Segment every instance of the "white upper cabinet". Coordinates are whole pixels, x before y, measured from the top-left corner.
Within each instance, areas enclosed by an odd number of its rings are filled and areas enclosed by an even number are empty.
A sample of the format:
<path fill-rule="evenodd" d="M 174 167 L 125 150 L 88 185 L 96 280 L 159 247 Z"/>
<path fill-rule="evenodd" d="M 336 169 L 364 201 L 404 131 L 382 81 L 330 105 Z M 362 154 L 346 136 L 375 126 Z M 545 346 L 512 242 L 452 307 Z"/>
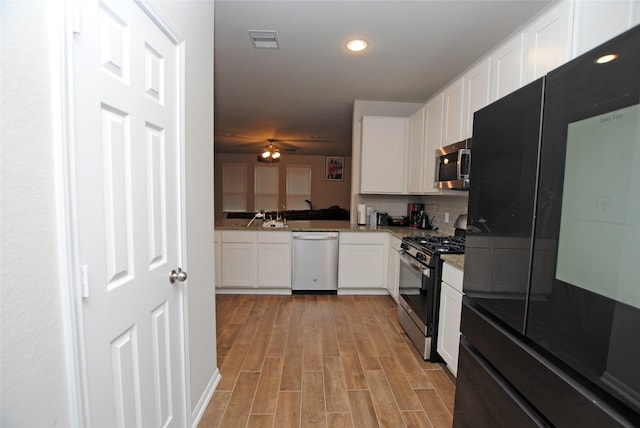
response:
<path fill-rule="evenodd" d="M 425 145 L 424 131 L 425 113 L 425 105 L 409 117 L 409 136 L 407 170 L 407 193 L 418 193 L 422 192 L 422 184 L 423 164 Z"/>
<path fill-rule="evenodd" d="M 402 194 L 405 190 L 405 180 L 406 150 L 408 134 L 409 121 L 408 117 L 363 116 L 362 121 L 361 185 L 361 193 Z"/>
<path fill-rule="evenodd" d="M 464 79 L 460 78 L 444 89 L 444 131 L 443 146 L 458 142 L 463 139 L 462 134 L 463 121 Z"/>
<path fill-rule="evenodd" d="M 529 25 L 525 31 L 526 35 L 527 45 L 525 76 L 525 83 L 529 83 L 539 78 L 568 61 L 570 57 L 571 48 L 570 44 L 571 36 L 571 5 L 569 1 L 563 1 L 550 9 Z"/>
<path fill-rule="evenodd" d="M 471 138 L 473 130 L 473 113 L 488 105 L 490 96 L 490 70 L 491 60 L 488 58 L 483 60 L 467 72 L 464 76 L 464 105 L 463 124 L 462 139 Z"/>
<path fill-rule="evenodd" d="M 435 186 L 435 151 L 443 145 L 443 122 L 444 100 L 444 93 L 439 94 L 424 105 L 424 142 L 425 144 L 423 160 L 422 182 L 422 190 L 423 194 L 438 194 L 442 193 L 441 189 Z"/>
<path fill-rule="evenodd" d="M 495 101 L 514 91 L 522 86 L 524 74 L 524 44 L 525 36 L 523 33 L 519 33 L 490 54 L 491 60 L 491 102 Z"/>
<path fill-rule="evenodd" d="M 573 51 L 572 57 L 576 57 L 605 42 L 639 23 L 640 19 L 640 0 L 593 0 L 591 1 L 576 1 L 575 6 Z"/>

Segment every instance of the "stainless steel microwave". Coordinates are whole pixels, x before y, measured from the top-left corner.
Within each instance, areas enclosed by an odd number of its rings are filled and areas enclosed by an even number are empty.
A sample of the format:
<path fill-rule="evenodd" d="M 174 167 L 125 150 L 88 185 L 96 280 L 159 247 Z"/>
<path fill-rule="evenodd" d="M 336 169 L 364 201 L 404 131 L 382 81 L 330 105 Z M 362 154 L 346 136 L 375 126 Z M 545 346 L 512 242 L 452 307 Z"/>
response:
<path fill-rule="evenodd" d="M 435 183 L 436 187 L 443 189 L 464 190 L 468 190 L 470 183 L 471 153 L 471 139 L 468 139 L 437 149 L 435 158 L 436 166 Z"/>

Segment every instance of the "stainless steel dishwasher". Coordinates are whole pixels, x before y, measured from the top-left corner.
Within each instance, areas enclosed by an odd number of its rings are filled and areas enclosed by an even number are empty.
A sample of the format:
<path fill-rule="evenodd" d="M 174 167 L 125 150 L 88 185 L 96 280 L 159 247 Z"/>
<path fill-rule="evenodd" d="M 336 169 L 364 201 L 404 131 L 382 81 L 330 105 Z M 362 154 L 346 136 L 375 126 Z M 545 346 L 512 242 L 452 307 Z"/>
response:
<path fill-rule="evenodd" d="M 320 293 L 337 294 L 338 270 L 339 232 L 292 232 L 293 244 L 293 262 L 292 289 L 293 293 Z"/>

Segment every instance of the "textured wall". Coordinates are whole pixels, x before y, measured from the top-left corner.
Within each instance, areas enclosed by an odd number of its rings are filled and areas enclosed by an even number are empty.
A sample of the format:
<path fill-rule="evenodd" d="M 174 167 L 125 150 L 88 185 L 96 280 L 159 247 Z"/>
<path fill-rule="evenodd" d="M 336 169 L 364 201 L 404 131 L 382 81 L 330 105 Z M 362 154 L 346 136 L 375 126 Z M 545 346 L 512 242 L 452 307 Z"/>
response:
<path fill-rule="evenodd" d="M 48 20 L 56 16 L 44 6 L 44 2 L 2 2 L 0 3 L 2 68 L 1 91 L 1 207 L 1 368 L 0 425 L 10 427 L 70 426 L 62 319 L 61 292 L 58 273 L 53 153 L 54 155 L 49 42 L 56 40 L 47 36 Z"/>

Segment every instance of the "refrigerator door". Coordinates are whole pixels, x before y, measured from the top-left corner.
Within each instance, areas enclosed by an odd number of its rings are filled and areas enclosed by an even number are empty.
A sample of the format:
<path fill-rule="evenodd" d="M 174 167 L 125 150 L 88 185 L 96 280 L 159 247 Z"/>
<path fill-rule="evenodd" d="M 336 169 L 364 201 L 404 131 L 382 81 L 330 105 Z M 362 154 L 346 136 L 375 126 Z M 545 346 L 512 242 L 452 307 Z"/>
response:
<path fill-rule="evenodd" d="M 627 407 L 631 416 L 640 424 L 640 343 L 637 337 L 640 326 L 640 291 L 637 274 L 640 261 L 640 104 L 640 27 L 637 27 L 547 75 L 534 248 L 530 303 L 528 309 L 527 336 Z M 600 56 L 615 53 L 618 59 L 601 65 L 596 61 Z"/>
<path fill-rule="evenodd" d="M 464 292 L 500 319 L 518 331 L 524 332 L 534 213 L 544 80 L 539 79 L 475 113 L 473 132 L 473 158 L 471 188 L 469 197 L 465 254 Z"/>

